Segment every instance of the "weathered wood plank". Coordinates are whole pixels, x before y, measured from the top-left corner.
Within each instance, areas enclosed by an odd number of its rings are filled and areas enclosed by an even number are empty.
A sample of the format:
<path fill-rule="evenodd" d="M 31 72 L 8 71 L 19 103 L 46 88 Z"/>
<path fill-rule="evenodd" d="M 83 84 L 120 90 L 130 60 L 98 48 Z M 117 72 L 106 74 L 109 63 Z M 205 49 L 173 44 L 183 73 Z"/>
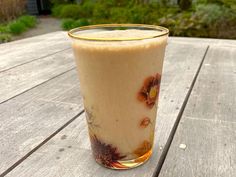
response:
<path fill-rule="evenodd" d="M 77 77 L 76 71 L 72 70 L 50 81 L 6 102 L 0 106 L 0 116 L 1 120 L 0 131 L 0 174 L 6 170 L 32 150 L 50 136 L 67 122 L 83 110 L 81 98 L 79 90 L 79 83 Z"/>
<path fill-rule="evenodd" d="M 211 47 L 207 55 L 200 73 L 191 95 L 176 133 L 161 171 L 159 177 L 171 177 L 175 176 L 182 177 L 206 177 L 231 177 L 236 176 L 236 116 L 236 69 L 236 48 L 215 47 Z M 186 144 L 186 149 L 179 148 L 180 144 Z"/>
<path fill-rule="evenodd" d="M 61 32 L 55 32 L 30 38 L 29 38 L 0 45 L 0 72 L 4 71 L 16 66 L 33 61 L 40 58 L 45 57 L 49 55 L 69 48 L 70 46 L 70 41 L 67 36 L 66 32 L 65 32 L 59 31 Z"/>
<path fill-rule="evenodd" d="M 89 143 L 89 139 L 87 133 L 87 129 L 84 115 L 81 116 L 73 122 L 67 127 L 18 166 L 10 172 L 7 176 L 23 176 L 25 177 L 32 176 L 36 177 L 41 176 L 49 177 L 54 176 L 83 176 L 87 177 L 98 176 L 96 177 L 125 176 L 132 177 L 137 176 L 148 177 L 153 176 L 164 147 L 166 143 L 171 131 L 189 88 L 205 53 L 207 46 L 201 45 L 192 45 L 172 44 L 168 46 L 164 72 L 162 82 L 159 109 L 159 113 L 157 121 L 156 132 L 155 145 L 152 158 L 144 165 L 134 169 L 125 171 L 115 171 L 106 169 L 96 164 L 92 158 Z"/>
<path fill-rule="evenodd" d="M 196 84 L 191 96 L 190 100 L 191 104 L 191 109 L 187 109 L 184 114 L 190 118 L 192 115 L 206 119 L 220 120 L 225 121 L 231 121 L 236 122 L 236 75 L 236 48 L 212 47 L 208 54 L 201 71 L 201 74 L 198 80 L 198 84 Z"/>
<path fill-rule="evenodd" d="M 235 144 L 236 140 L 236 123 L 210 120 L 205 120 L 196 118 L 192 119 L 192 118 L 183 117 L 183 121 L 180 123 L 173 142 L 172 143 L 170 150 L 160 173 L 159 177 L 171 177 L 175 176 L 180 177 L 232 177 L 236 176 L 236 148 Z M 182 144 L 186 145 L 186 149 L 181 149 L 180 146 Z"/>
<path fill-rule="evenodd" d="M 1 103 L 17 95 L 48 80 L 49 80 L 54 77 L 75 67 L 72 51 L 71 50 L 67 50 L 55 54 L 27 64 L 26 65 L 22 65 L 10 70 L 0 73 L 0 103 Z M 20 54 L 23 55 L 23 53 Z"/>
<path fill-rule="evenodd" d="M 222 39 L 205 38 L 191 38 L 187 37 L 189 38 L 183 37 L 170 37 L 169 40 L 170 43 L 175 43 L 190 44 L 188 43 L 195 44 L 203 44 L 213 46 L 224 47 L 222 46 L 229 47 L 236 47 L 236 40 Z"/>

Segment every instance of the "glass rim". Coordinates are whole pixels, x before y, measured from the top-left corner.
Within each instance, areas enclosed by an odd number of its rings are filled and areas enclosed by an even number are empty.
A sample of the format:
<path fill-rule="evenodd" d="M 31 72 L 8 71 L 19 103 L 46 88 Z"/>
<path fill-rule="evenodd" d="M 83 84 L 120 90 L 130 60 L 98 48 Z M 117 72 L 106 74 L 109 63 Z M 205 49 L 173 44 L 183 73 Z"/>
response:
<path fill-rule="evenodd" d="M 169 34 L 169 30 L 167 28 L 160 26 L 155 25 L 137 24 L 100 24 L 98 25 L 92 25 L 75 28 L 68 31 L 68 35 L 72 38 L 81 40 L 92 41 L 131 41 L 140 40 L 157 38 L 163 36 L 164 36 Z M 75 35 L 76 32 L 89 30 L 93 29 L 108 28 L 123 28 L 121 27 L 128 28 L 145 28 L 151 30 L 158 30 L 164 32 L 162 33 L 157 35 L 153 35 L 144 37 L 135 37 L 127 38 L 129 37 L 117 38 L 103 38 L 89 37 L 85 37 L 77 35 Z"/>

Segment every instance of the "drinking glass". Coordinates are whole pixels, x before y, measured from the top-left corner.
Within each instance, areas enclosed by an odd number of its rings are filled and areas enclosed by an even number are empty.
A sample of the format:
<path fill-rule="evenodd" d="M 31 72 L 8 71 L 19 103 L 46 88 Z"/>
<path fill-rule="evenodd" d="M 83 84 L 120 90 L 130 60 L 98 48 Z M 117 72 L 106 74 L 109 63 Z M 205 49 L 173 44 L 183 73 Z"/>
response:
<path fill-rule="evenodd" d="M 127 24 L 108 24 L 106 25 L 96 25 L 77 28 L 72 30 L 68 33 L 72 39 L 72 46 L 75 57 L 86 116 L 92 150 L 95 160 L 100 164 L 106 167 L 114 169 L 129 169 L 140 165 L 147 161 L 152 154 L 158 99 L 160 88 L 164 56 L 169 30 L 163 27 L 151 25 Z"/>

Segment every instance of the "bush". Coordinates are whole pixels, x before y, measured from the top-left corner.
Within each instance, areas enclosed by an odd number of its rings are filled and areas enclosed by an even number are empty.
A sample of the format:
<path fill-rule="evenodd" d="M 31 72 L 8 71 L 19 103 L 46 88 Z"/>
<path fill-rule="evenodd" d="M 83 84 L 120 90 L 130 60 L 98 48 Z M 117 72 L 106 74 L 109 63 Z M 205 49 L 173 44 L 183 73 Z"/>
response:
<path fill-rule="evenodd" d="M 160 25 L 167 26 L 170 30 L 171 35 L 177 36 L 181 36 L 192 37 L 192 36 L 199 37 L 203 37 L 226 38 L 236 38 L 236 14 L 233 10 L 226 7 L 215 4 L 207 4 L 203 5 L 201 4 L 196 6 L 196 10 L 191 12 L 184 12 L 177 14 L 169 15 L 160 19 Z"/>
<path fill-rule="evenodd" d="M 149 17 L 145 14 L 149 14 L 149 10 L 150 10 L 148 7 L 148 5 L 135 5 L 131 7 L 130 6 L 129 15 L 129 21 L 132 23 L 148 23 L 148 18 L 146 17 Z"/>
<path fill-rule="evenodd" d="M 82 19 L 76 20 L 73 25 L 73 28 L 77 27 L 86 26 L 90 24 L 88 20 L 83 18 Z"/>
<path fill-rule="evenodd" d="M 25 32 L 27 28 L 24 23 L 23 23 L 19 21 L 15 21 L 11 22 L 8 26 L 10 31 L 10 33 L 15 34 L 20 34 L 24 32 L 24 30 Z"/>
<path fill-rule="evenodd" d="M 107 23 L 136 23 L 153 24 L 165 26 L 170 29 L 170 34 L 175 36 L 208 37 L 236 38 L 236 9 L 236 0 L 193 0 L 193 5 L 191 5 L 192 0 L 178 0 L 180 5 L 171 5 L 170 0 L 147 1 L 141 0 L 132 0 L 128 2 L 124 0 L 84 0 L 79 4 L 66 4 L 54 7 L 52 11 L 55 16 L 67 19 L 62 21 L 62 26 L 65 30 L 90 24 Z"/>
<path fill-rule="evenodd" d="M 208 4 L 206 5 L 200 4 L 196 6 L 196 11 L 195 15 L 199 17 L 201 22 L 205 24 L 211 24 L 213 23 L 222 17 L 224 13 L 224 7 L 223 9 L 220 5 L 214 4 Z"/>
<path fill-rule="evenodd" d="M 81 12 L 81 16 L 84 18 L 91 18 L 93 14 L 94 8 L 96 7 L 96 3 L 95 3 L 91 1 L 86 1 L 80 5 Z"/>
<path fill-rule="evenodd" d="M 14 19 L 21 15 L 25 10 L 26 4 L 26 0 L 1 0 L 0 3 L 0 21 L 2 22 L 6 22 Z"/>
<path fill-rule="evenodd" d="M 114 7 L 116 8 L 112 8 L 110 12 L 111 17 L 110 20 L 111 23 L 129 23 L 129 17 L 130 15 L 128 11 L 127 12 L 127 8 L 123 7 Z"/>
<path fill-rule="evenodd" d="M 11 41 L 11 35 L 9 33 L 5 33 L 1 34 L 0 32 L 0 43 L 7 42 Z"/>
<path fill-rule="evenodd" d="M 55 5 L 64 4 L 72 3 L 76 1 L 74 0 L 50 0 L 51 3 Z"/>
<path fill-rule="evenodd" d="M 84 26 L 86 26 L 90 24 L 88 20 L 86 19 L 81 19 L 77 20 L 71 19 L 65 19 L 62 21 L 62 25 L 61 25 L 64 30 L 69 30 L 73 28 Z"/>
<path fill-rule="evenodd" d="M 109 19 L 110 15 L 110 11 L 109 7 L 105 4 L 99 3 L 98 2 L 95 6 L 93 13 L 93 15 L 94 19 L 99 20 L 105 20 Z"/>
<path fill-rule="evenodd" d="M 9 32 L 16 35 L 16 34 L 20 34 L 27 30 L 27 28 L 31 28 L 35 26 L 37 21 L 36 18 L 37 17 L 31 16 L 21 16 L 21 17 L 14 21 L 9 23 L 7 26 L 8 30 L 9 28 L 8 32 Z"/>
<path fill-rule="evenodd" d="M 17 20 L 23 23 L 27 28 L 31 28 L 35 26 L 37 22 L 36 17 L 27 15 L 23 16 L 22 16 Z"/>
<path fill-rule="evenodd" d="M 79 5 L 75 4 L 70 4 L 68 5 L 64 5 L 61 11 L 60 16 L 62 18 L 70 18 L 77 19 L 81 17 L 80 15 L 81 13 L 81 9 Z"/>
<path fill-rule="evenodd" d="M 53 16 L 56 17 L 60 17 L 62 10 L 64 6 L 65 5 L 57 5 L 55 6 L 51 9 L 52 13 Z"/>
<path fill-rule="evenodd" d="M 178 4 L 181 10 L 187 10 L 191 7 L 192 3 L 192 0 L 178 0 Z"/>
<path fill-rule="evenodd" d="M 68 30 L 73 28 L 73 23 L 74 25 L 75 20 L 71 19 L 63 19 L 62 22 L 61 26 L 64 30 Z"/>
<path fill-rule="evenodd" d="M 62 4 L 54 6 L 52 9 L 52 15 L 56 17 L 65 18 L 74 18 L 72 19 L 85 18 L 92 17 L 94 8 L 95 8 L 95 3 L 90 1 L 85 1 L 84 3 L 80 5 L 76 4 L 67 4 L 62 5 Z"/>
<path fill-rule="evenodd" d="M 0 25 L 0 34 L 3 33 L 9 33 L 9 29 L 8 26 Z"/>

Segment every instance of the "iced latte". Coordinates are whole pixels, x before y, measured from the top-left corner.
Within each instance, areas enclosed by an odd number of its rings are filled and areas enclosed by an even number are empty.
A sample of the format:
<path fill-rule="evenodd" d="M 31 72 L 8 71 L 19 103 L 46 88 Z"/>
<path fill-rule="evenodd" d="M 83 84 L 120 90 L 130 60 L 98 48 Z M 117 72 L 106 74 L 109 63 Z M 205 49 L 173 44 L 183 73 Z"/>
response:
<path fill-rule="evenodd" d="M 73 39 L 73 48 L 75 56 L 83 98 L 92 150 L 95 160 L 100 164 L 106 167 L 116 169 L 125 169 L 135 167 L 145 162 L 151 156 L 153 144 L 156 115 L 158 102 L 165 49 L 167 42 L 168 30 L 162 27 L 146 25 L 97 25 L 72 30 L 68 33 Z"/>

